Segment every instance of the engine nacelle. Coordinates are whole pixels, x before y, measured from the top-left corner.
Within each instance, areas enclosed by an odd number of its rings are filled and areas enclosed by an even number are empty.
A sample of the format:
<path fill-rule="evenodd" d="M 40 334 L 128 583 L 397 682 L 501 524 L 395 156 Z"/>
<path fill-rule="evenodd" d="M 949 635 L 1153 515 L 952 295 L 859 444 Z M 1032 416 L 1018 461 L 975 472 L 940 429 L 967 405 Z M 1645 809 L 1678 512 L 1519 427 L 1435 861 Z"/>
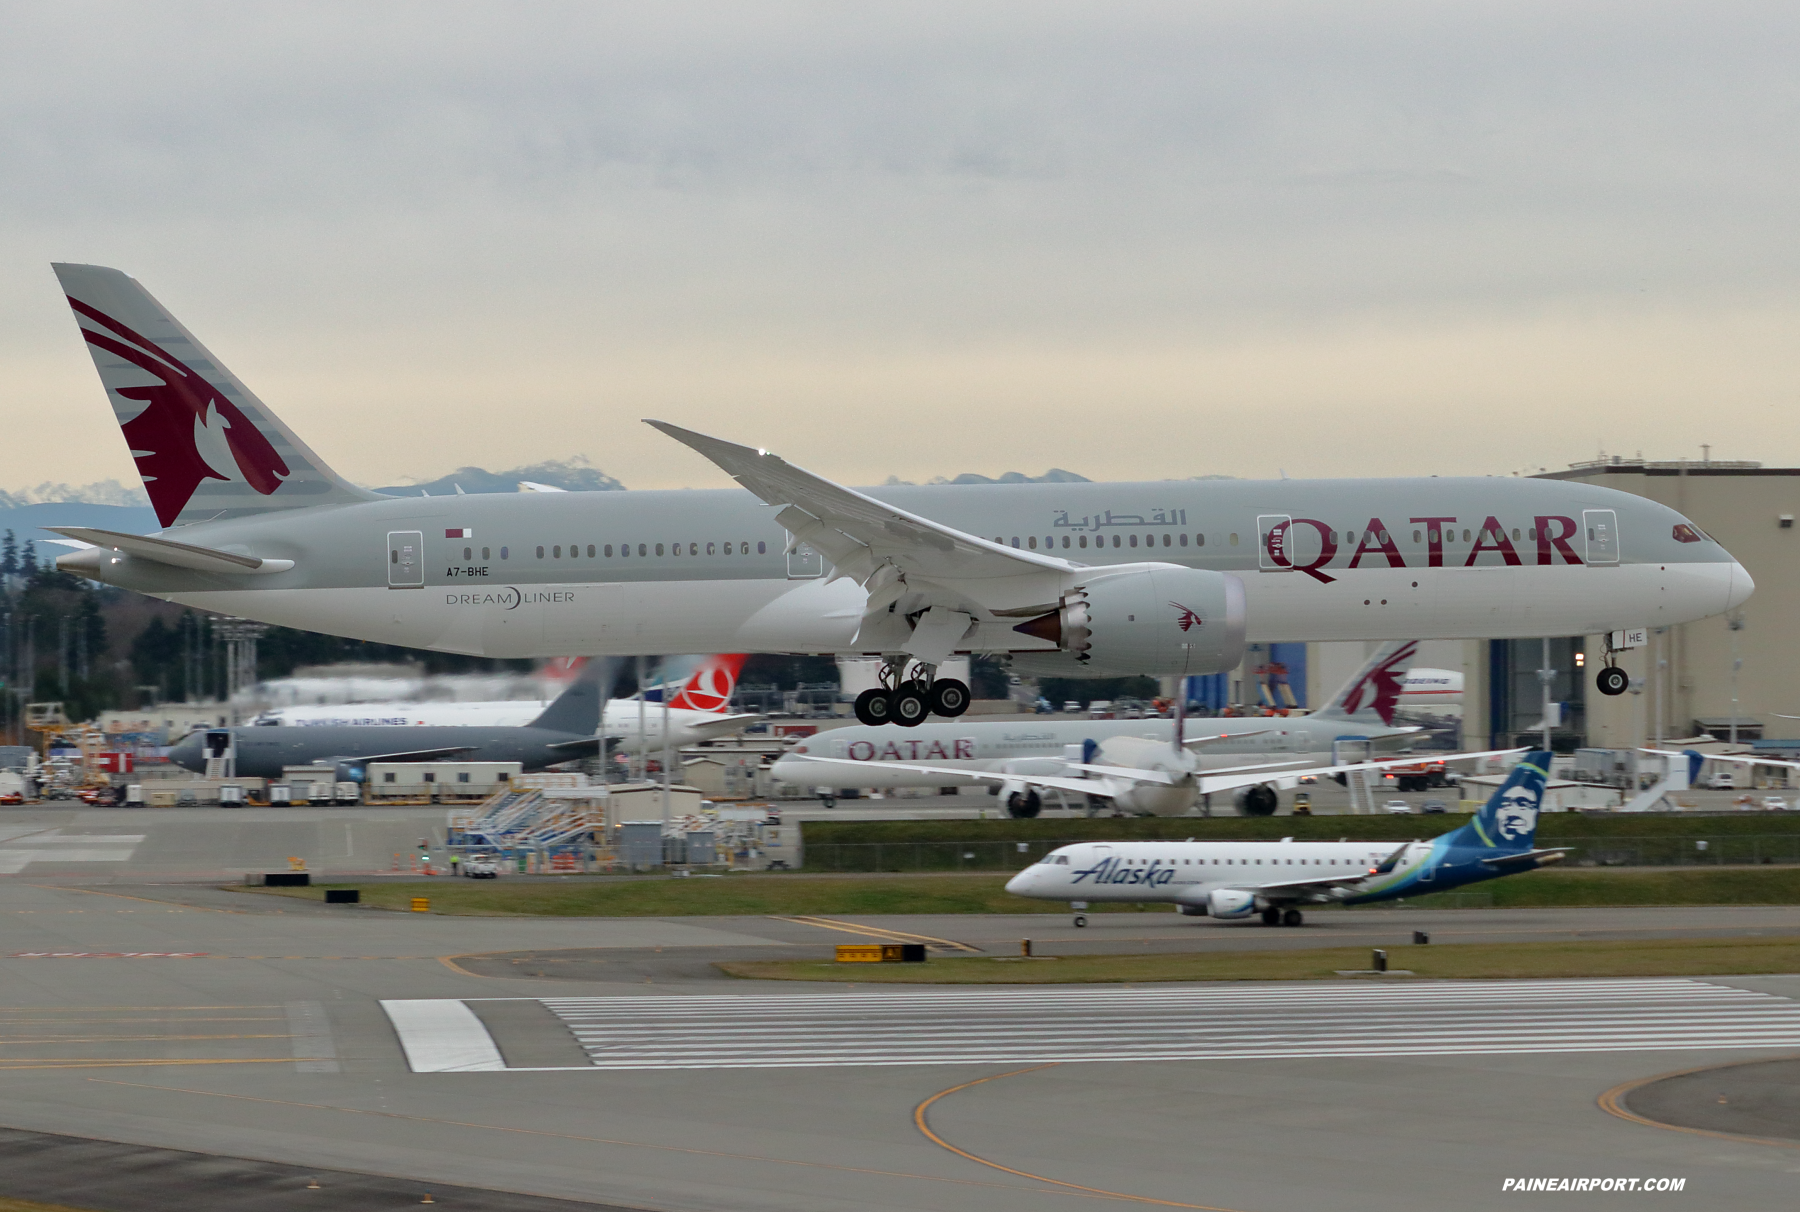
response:
<path fill-rule="evenodd" d="M 1207 909 L 1211 916 L 1226 920 L 1239 919 L 1250 916 L 1257 911 L 1255 893 L 1233 889 L 1214 889 L 1207 899 Z"/>
<path fill-rule="evenodd" d="M 1232 575 L 1165 564 L 1151 563 L 1095 571 L 1090 579 L 1065 593 L 1056 610 L 1014 627 L 1017 632 L 1054 643 L 1072 658 L 1077 669 L 1086 676 L 1194 675 L 1218 672 L 1238 666 L 1245 650 L 1246 614 L 1243 585 Z"/>
<path fill-rule="evenodd" d="M 1270 816 L 1275 814 L 1279 804 L 1277 793 L 1266 784 L 1259 784 L 1240 789 L 1234 793 L 1234 800 L 1238 813 L 1243 816 Z"/>

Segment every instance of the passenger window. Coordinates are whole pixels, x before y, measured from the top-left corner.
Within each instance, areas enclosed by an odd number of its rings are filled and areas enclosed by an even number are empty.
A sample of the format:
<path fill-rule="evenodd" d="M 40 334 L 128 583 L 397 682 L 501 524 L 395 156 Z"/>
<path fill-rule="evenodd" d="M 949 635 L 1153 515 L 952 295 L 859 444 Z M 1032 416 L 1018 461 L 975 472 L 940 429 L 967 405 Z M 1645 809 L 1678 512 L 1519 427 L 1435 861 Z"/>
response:
<path fill-rule="evenodd" d="M 1016 549 L 1021 546 L 1020 539 L 1015 535 L 1011 540 L 1011 546 Z"/>
<path fill-rule="evenodd" d="M 1511 536 L 1513 540 L 1517 541 L 1521 538 L 1519 528 L 1513 528 Z"/>
<path fill-rule="evenodd" d="M 1467 542 L 1470 540 L 1470 532 L 1466 527 L 1462 532 L 1462 541 Z"/>
<path fill-rule="evenodd" d="M 659 556 L 659 557 L 664 555 L 664 551 L 665 545 L 660 543 L 655 545 L 655 555 Z"/>
<path fill-rule="evenodd" d="M 1168 547 L 1172 546 L 1172 538 L 1170 534 L 1165 533 L 1162 537 L 1162 543 L 1164 547 Z"/>
<path fill-rule="evenodd" d="M 1431 543 L 1438 543 L 1440 540 L 1440 533 L 1436 528 L 1429 531 L 1429 538 Z"/>
<path fill-rule="evenodd" d="M 603 553 L 606 558 L 613 558 L 613 546 L 609 544 L 604 546 Z"/>
<path fill-rule="evenodd" d="M 1179 546 L 1184 547 L 1188 546 L 1188 537 L 1186 533 L 1184 533 L 1179 536 Z"/>
<path fill-rule="evenodd" d="M 561 559 L 562 554 L 562 549 L 560 545 L 553 546 L 553 558 Z"/>
<path fill-rule="evenodd" d="M 593 558 L 596 554 L 596 549 L 594 545 L 588 544 L 586 553 L 589 558 Z"/>
<path fill-rule="evenodd" d="M 766 543 L 763 541 L 757 541 L 757 554 L 761 555 L 766 553 Z"/>
<path fill-rule="evenodd" d="M 484 562 L 490 560 L 490 548 L 486 547 L 483 547 L 481 557 Z"/>
<path fill-rule="evenodd" d="M 544 558 L 545 554 L 545 548 L 541 545 L 536 547 L 536 557 L 540 559 Z"/>
<path fill-rule="evenodd" d="M 1195 534 L 1195 546 L 1200 547 L 1205 547 L 1205 537 L 1204 533 Z"/>
<path fill-rule="evenodd" d="M 1112 545 L 1114 548 L 1118 548 L 1122 546 L 1122 539 L 1120 535 L 1114 534 L 1112 537 Z"/>
<path fill-rule="evenodd" d="M 1027 540 L 1028 549 L 1032 550 L 1036 550 L 1038 546 L 1036 536 L 1030 536 Z"/>
<path fill-rule="evenodd" d="M 463 559 L 467 561 L 472 559 L 472 549 L 466 546 L 464 549 Z"/>
<path fill-rule="evenodd" d="M 1229 545 L 1234 546 L 1239 546 L 1239 537 L 1237 533 L 1231 533 L 1229 536 Z"/>
<path fill-rule="evenodd" d="M 639 543 L 637 546 L 637 552 L 638 556 L 643 557 L 647 555 L 647 545 L 643 543 Z M 660 554 L 660 546 L 657 553 Z"/>
<path fill-rule="evenodd" d="M 1078 538 L 1078 548 L 1085 549 L 1088 545 L 1088 537 L 1084 535 Z"/>
<path fill-rule="evenodd" d="M 1531 541 L 1536 541 L 1537 537 L 1535 526 L 1527 529 L 1527 538 Z"/>
<path fill-rule="evenodd" d="M 1421 532 L 1415 529 L 1412 533 L 1412 541 L 1415 545 L 1421 541 Z"/>
<path fill-rule="evenodd" d="M 1380 541 L 1383 545 L 1387 545 L 1390 541 L 1388 532 L 1383 531 L 1379 533 Z"/>
<path fill-rule="evenodd" d="M 500 549 L 500 557 L 503 561 L 509 558 L 509 548 L 503 545 Z"/>
<path fill-rule="evenodd" d="M 708 556 L 715 554 L 715 548 L 716 546 L 714 542 L 708 542 L 706 546 L 706 553 Z"/>
<path fill-rule="evenodd" d="M 1064 535 L 1061 539 L 1061 546 L 1065 549 L 1070 548 L 1071 544 L 1070 536 Z"/>

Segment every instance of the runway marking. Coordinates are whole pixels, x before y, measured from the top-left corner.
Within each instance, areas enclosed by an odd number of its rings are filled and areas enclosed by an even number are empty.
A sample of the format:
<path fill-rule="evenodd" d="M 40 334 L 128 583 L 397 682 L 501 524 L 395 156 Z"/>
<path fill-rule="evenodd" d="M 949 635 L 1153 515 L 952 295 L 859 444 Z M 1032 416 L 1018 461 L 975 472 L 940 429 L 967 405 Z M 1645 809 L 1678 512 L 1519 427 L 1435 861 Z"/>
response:
<path fill-rule="evenodd" d="M 322 1004 L 316 1001 L 293 1001 L 285 1005 L 296 1070 L 300 1072 L 326 1072 L 335 1073 L 341 1071 L 330 1027 L 330 1022 Z"/>
<path fill-rule="evenodd" d="M 164 906 L 170 903 L 106 890 L 81 887 L 70 885 L 45 885 L 28 883 L 26 886 L 52 891 L 81 893 L 93 895 L 108 896 Z M 244 914 L 246 910 L 217 908 L 201 906 L 184 905 L 167 912 L 185 912 L 190 911 L 235 914 Z M 69 912 L 86 912 L 78 910 Z"/>
<path fill-rule="evenodd" d="M 949 1095 L 986 1083 L 1055 1067 L 1053 1063 L 992 1075 L 959 1084 L 932 1095 L 921 1102 L 914 1110 L 913 1119 L 918 1130 L 935 1144 L 968 1160 L 1008 1173 L 1095 1196 L 1160 1206 L 1200 1210 L 1204 1212 L 1238 1212 L 1231 1209 L 1166 1200 L 1099 1189 L 1033 1174 L 997 1163 L 969 1152 L 945 1140 L 929 1126 L 928 1111 L 936 1103 Z"/>
<path fill-rule="evenodd" d="M 1697 1066 L 1625 1082 L 1602 1093 L 1596 1101 L 1600 1109 L 1619 1118 L 1658 1129 L 1738 1142 L 1759 1144 L 1789 1149 L 1800 1149 L 1800 1142 L 1775 1138 L 1765 1138 L 1665 1123 L 1636 1114 L 1623 1105 L 1625 1096 L 1641 1087 L 1658 1081 L 1721 1068 L 1730 1068 L 1742 1065 L 1765 1063 L 1771 1060 L 1796 1059 L 1797 1058 L 1762 1058 L 1723 1065 Z"/>
<path fill-rule="evenodd" d="M 181 958 L 205 958 L 208 953 L 191 952 L 185 953 L 141 952 L 20 952 L 7 954 L 4 958 L 13 959 L 38 958 L 59 959 L 89 958 L 94 959 L 142 958 L 176 959 Z"/>
<path fill-rule="evenodd" d="M 486 1026 L 462 1001 L 407 999 L 403 1000 L 382 1000 L 380 1004 L 399 1038 L 410 1068 L 414 1073 L 488 1071 L 506 1069 L 506 1065 Z"/>
<path fill-rule="evenodd" d="M 942 991 L 850 990 L 834 993 L 542 998 L 536 999 L 561 1018 L 589 1056 L 592 1069 L 753 1068 L 1416 1056 L 1681 1049 L 1800 1047 L 1800 1002 L 1774 995 L 1688 979 L 1645 979 L 1446 982 L 1395 986 L 1337 983 L 1300 986 L 1015 989 Z"/>
<path fill-rule="evenodd" d="M 109 1059 L 97 1058 L 37 1058 L 14 1060 L 0 1060 L 0 1071 L 27 1069 L 174 1066 L 229 1064 L 292 1064 L 292 1057 L 274 1058 L 198 1058 L 184 1059 L 150 1058 Z"/>
<path fill-rule="evenodd" d="M 286 1039 L 295 1037 L 288 1033 L 268 1033 L 262 1034 L 142 1035 L 82 1037 L 48 1036 L 37 1038 L 8 1037 L 0 1036 L 0 1047 L 71 1043 L 122 1042 L 137 1042 L 171 1040 L 260 1039 Z"/>
<path fill-rule="evenodd" d="M 925 942 L 930 950 L 944 950 L 976 954 L 981 953 L 981 949 L 961 942 L 924 935 L 812 916 L 774 917 L 780 921 L 812 926 L 876 938 L 892 943 Z"/>
<path fill-rule="evenodd" d="M 913 1173 L 647 1142 L 587 1136 L 502 1125 L 486 1124 L 378 1110 L 310 1103 L 109 1079 L 89 1078 L 94 1083 L 226 1099 L 466 1128 L 482 1132 L 527 1135 L 592 1144 L 606 1145 L 873 1176 L 900 1178 L 987 1189 L 1053 1195 L 1083 1194 L 1054 1187 L 1035 1188 L 1019 1185 Z"/>

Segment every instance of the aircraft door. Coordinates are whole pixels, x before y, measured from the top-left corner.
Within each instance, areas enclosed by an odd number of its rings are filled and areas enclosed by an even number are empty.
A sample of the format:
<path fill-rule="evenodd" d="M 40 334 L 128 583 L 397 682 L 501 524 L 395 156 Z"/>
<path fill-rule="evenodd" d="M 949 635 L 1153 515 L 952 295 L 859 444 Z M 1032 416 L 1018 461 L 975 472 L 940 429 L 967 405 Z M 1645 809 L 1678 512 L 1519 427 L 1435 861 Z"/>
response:
<path fill-rule="evenodd" d="M 1616 514 L 1615 510 L 1587 510 L 1582 513 L 1586 540 L 1586 559 L 1589 564 L 1618 564 L 1620 551 Z"/>
<path fill-rule="evenodd" d="M 796 543 L 787 554 L 787 579 L 808 579 L 820 577 L 824 572 L 822 555 L 809 545 L 804 543 Z M 789 535 L 789 542 L 793 543 L 793 537 Z"/>
<path fill-rule="evenodd" d="M 388 583 L 391 588 L 424 587 L 423 534 L 418 531 L 388 532 Z"/>
<path fill-rule="evenodd" d="M 1260 515 L 1257 520 L 1258 534 L 1259 569 L 1263 571 L 1280 571 L 1291 570 L 1292 562 L 1287 547 L 1291 539 L 1291 517 L 1287 515 Z"/>

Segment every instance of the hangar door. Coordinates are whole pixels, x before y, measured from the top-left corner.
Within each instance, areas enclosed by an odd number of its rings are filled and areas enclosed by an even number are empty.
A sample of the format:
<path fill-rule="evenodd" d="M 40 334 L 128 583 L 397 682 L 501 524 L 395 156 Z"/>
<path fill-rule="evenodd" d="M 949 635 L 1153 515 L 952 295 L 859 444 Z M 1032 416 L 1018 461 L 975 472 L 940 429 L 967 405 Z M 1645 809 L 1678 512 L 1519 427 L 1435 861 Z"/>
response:
<path fill-rule="evenodd" d="M 388 532 L 388 585 L 393 588 L 423 587 L 424 582 L 423 549 L 423 534 L 418 531 Z"/>

